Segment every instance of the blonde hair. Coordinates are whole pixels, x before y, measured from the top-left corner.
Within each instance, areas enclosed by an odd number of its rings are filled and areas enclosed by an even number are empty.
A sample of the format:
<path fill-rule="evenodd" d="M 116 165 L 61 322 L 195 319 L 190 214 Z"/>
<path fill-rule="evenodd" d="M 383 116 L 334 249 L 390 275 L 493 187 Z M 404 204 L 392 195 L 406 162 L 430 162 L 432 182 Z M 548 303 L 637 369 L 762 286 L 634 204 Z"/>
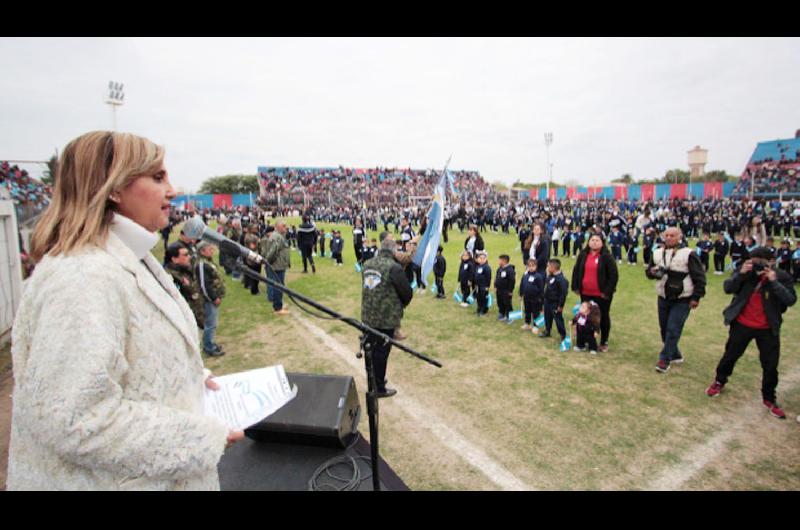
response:
<path fill-rule="evenodd" d="M 51 255 L 68 254 L 78 250 L 89 244 L 100 246 L 105 244 L 115 205 L 109 198 L 111 194 L 125 188 L 139 176 L 158 171 L 163 163 L 165 149 L 145 138 L 131 134 L 105 131 L 92 131 L 72 140 L 65 148 L 58 161 L 52 202 L 37 224 L 31 240 L 31 256 L 37 263 L 47 254 Z"/>

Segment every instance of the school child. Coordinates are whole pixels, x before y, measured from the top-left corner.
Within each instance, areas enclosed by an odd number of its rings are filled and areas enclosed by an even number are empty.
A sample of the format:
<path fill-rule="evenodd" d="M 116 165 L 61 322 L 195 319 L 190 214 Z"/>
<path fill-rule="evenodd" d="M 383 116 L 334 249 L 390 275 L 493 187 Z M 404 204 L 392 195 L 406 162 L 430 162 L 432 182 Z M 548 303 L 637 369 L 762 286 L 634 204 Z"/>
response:
<path fill-rule="evenodd" d="M 697 247 L 700 251 L 699 257 L 704 269 L 704 271 L 708 272 L 709 266 L 709 259 L 710 253 L 714 245 L 710 240 L 710 233 L 704 232 L 701 240 L 697 242 Z"/>
<path fill-rule="evenodd" d="M 538 330 L 535 326 L 535 322 L 542 310 L 544 293 L 544 278 L 537 270 L 537 263 L 535 259 L 529 259 L 527 263 L 527 269 L 522 278 L 519 289 L 519 295 L 523 301 L 525 324 L 520 328 L 524 330 L 530 330 L 533 334 L 538 334 Z"/>
<path fill-rule="evenodd" d="M 573 257 L 578 255 L 582 249 L 584 243 L 585 237 L 585 232 L 579 227 L 576 232 L 573 233 L 574 240 L 573 249 Z"/>
<path fill-rule="evenodd" d="M 728 242 L 725 238 L 723 232 L 719 232 L 717 235 L 717 239 L 714 243 L 714 253 L 715 275 L 720 275 L 724 274 L 725 266 L 725 259 L 729 251 L 730 246 Z"/>
<path fill-rule="evenodd" d="M 655 243 L 656 235 L 655 230 L 651 227 L 648 226 L 645 230 L 642 243 L 643 249 L 643 263 L 646 267 L 651 260 L 653 249 Z"/>
<path fill-rule="evenodd" d="M 639 242 L 639 238 L 634 227 L 628 230 L 628 249 L 627 253 L 628 257 L 628 265 L 637 265 L 638 258 Z"/>
<path fill-rule="evenodd" d="M 552 259 L 548 261 L 547 276 L 545 281 L 544 300 L 545 332 L 539 336 L 542 338 L 550 337 L 553 320 L 555 320 L 557 329 L 559 333 L 561 342 L 566 338 L 566 330 L 563 315 L 563 310 L 569 290 L 569 283 L 566 279 L 561 271 L 561 262 L 557 259 Z"/>
<path fill-rule="evenodd" d="M 490 266 L 487 262 L 488 255 L 486 251 L 481 250 L 476 253 L 476 259 L 474 280 L 476 292 L 477 308 L 477 316 L 482 316 L 488 313 L 488 291 L 491 285 L 492 271 Z"/>
<path fill-rule="evenodd" d="M 441 299 L 445 298 L 443 278 L 446 272 L 446 261 L 442 253 L 443 251 L 443 247 L 438 245 L 437 251 L 437 255 L 434 262 L 433 269 L 437 293 L 436 298 Z"/>
<path fill-rule="evenodd" d="M 321 257 L 325 257 L 325 243 L 326 239 L 330 239 L 330 234 L 327 234 L 326 231 L 323 229 L 319 231 L 318 238 L 318 244 Z"/>
<path fill-rule="evenodd" d="M 362 256 L 364 261 L 374 258 L 377 254 L 378 250 L 377 244 L 377 240 L 373 238 L 370 242 L 370 246 L 365 246 L 365 250 L 363 252 Z"/>
<path fill-rule="evenodd" d="M 794 252 L 792 255 L 792 259 L 793 275 L 795 283 L 800 282 L 800 239 L 796 243 L 796 247 Z"/>
<path fill-rule="evenodd" d="M 494 284 L 498 308 L 498 320 L 509 322 L 509 314 L 513 309 L 512 304 L 513 292 L 516 282 L 515 270 L 514 265 L 509 264 L 510 259 L 509 256 L 504 254 L 499 256 L 499 264 Z"/>
<path fill-rule="evenodd" d="M 459 281 L 462 295 L 462 302 L 460 305 L 463 307 L 469 307 L 468 298 L 474 290 L 474 280 L 475 264 L 469 251 L 465 250 L 462 254 L 461 259 L 462 260 L 459 268 L 459 272 L 458 281 Z"/>
<path fill-rule="evenodd" d="M 743 234 L 738 233 L 735 240 L 730 244 L 730 253 L 734 270 L 739 268 L 740 262 L 746 260 L 749 254 L 745 243 L 743 239 Z"/>
<path fill-rule="evenodd" d="M 575 351 L 585 351 L 588 346 L 589 353 L 593 355 L 597 354 L 598 345 L 597 347 L 596 333 L 599 328 L 601 318 L 599 306 L 594 301 L 589 301 L 581 304 L 580 309 L 573 319 L 572 324 L 573 330 L 573 334 L 576 338 Z"/>
<path fill-rule="evenodd" d="M 610 236 L 609 241 L 614 259 L 618 264 L 622 264 L 622 257 L 621 253 L 622 247 L 624 243 L 624 234 L 620 233 L 619 226 L 615 226 L 612 228 L 612 232 Z"/>
<path fill-rule="evenodd" d="M 342 256 L 343 244 L 343 240 L 339 231 L 334 231 L 330 246 L 332 258 L 336 260 L 336 264 L 339 266 L 343 266 Z"/>
<path fill-rule="evenodd" d="M 765 248 L 766 248 L 770 251 L 772 255 L 772 259 L 776 259 L 777 257 L 777 250 L 774 245 L 774 238 L 770 236 L 766 239 L 766 243 Z"/>
<path fill-rule="evenodd" d="M 791 270 L 792 252 L 790 246 L 790 240 L 784 239 L 781 243 L 781 248 L 777 250 L 776 256 L 776 260 L 778 268 L 791 275 Z"/>

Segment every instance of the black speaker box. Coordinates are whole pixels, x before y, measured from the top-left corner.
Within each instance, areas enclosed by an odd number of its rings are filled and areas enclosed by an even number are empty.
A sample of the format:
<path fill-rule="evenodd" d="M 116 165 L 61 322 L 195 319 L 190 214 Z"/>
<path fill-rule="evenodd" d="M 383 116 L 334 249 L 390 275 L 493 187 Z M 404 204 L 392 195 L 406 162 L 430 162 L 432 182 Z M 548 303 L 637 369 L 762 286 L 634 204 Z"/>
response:
<path fill-rule="evenodd" d="M 349 376 L 337 376 L 313 374 L 286 373 L 290 385 L 297 385 L 298 391 L 297 396 L 278 411 L 261 422 L 245 430 L 245 436 L 257 441 L 311 445 L 347 447 L 356 437 L 361 410 L 354 379 Z"/>

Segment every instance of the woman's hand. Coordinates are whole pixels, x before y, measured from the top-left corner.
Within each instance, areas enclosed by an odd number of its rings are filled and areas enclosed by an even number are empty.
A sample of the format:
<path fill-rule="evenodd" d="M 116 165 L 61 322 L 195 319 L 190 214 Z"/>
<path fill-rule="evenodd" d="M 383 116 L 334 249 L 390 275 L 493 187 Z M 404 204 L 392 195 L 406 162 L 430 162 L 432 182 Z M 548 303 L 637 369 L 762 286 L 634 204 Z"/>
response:
<path fill-rule="evenodd" d="M 220 389 L 219 384 L 214 381 L 213 378 L 214 378 L 213 374 L 209 373 L 205 380 L 205 386 L 209 389 L 215 391 Z"/>
<path fill-rule="evenodd" d="M 226 449 L 230 448 L 234 443 L 243 439 L 245 435 L 244 436 L 244 431 L 240 430 L 236 430 L 234 431 L 229 431 L 226 441 Z"/>

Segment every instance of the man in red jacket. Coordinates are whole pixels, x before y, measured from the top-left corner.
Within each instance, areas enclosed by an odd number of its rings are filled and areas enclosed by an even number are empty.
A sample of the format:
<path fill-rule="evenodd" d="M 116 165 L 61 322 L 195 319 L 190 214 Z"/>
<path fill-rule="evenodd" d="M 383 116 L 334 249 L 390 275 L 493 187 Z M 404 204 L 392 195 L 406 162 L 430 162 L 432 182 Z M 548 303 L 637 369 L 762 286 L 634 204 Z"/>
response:
<path fill-rule="evenodd" d="M 708 396 L 714 397 L 720 394 L 733 370 L 737 361 L 744 353 L 751 340 L 755 339 L 758 346 L 763 373 L 762 382 L 762 396 L 764 405 L 772 415 L 780 419 L 785 419 L 785 414 L 776 401 L 776 389 L 778 382 L 778 366 L 780 354 L 780 329 L 782 322 L 782 313 L 797 300 L 791 276 L 781 270 L 774 270 L 775 260 L 767 248 L 759 247 L 750 252 L 750 257 L 724 284 L 725 293 L 734 295 L 733 301 L 723 312 L 725 324 L 730 326 L 729 335 L 724 354 L 717 367 L 715 381 L 705 390 Z"/>

